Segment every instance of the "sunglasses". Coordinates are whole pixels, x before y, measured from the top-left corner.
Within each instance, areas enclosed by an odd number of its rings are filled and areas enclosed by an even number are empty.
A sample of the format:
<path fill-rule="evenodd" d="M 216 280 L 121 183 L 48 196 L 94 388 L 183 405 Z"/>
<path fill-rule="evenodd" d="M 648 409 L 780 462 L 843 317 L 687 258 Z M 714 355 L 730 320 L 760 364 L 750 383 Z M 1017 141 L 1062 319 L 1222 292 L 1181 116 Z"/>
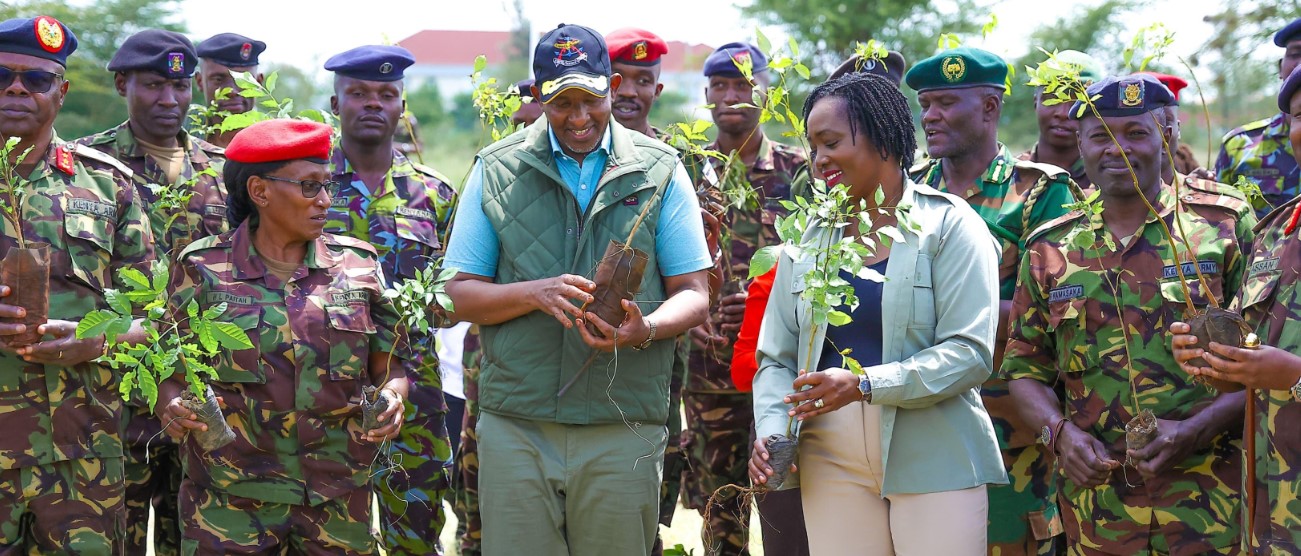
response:
<path fill-rule="evenodd" d="M 336 181 L 328 181 L 324 182 L 313 180 L 296 180 L 267 175 L 261 176 L 261 178 L 273 181 L 277 181 L 298 184 L 301 188 L 302 195 L 306 198 L 311 199 L 315 198 L 323 188 L 326 190 L 330 197 L 334 197 L 338 194 L 340 183 Z"/>
<path fill-rule="evenodd" d="M 64 75 L 40 70 L 17 70 L 0 65 L 0 90 L 9 88 L 16 78 L 20 80 L 26 90 L 31 93 L 45 93 L 51 90 L 57 80 L 61 79 Z"/>

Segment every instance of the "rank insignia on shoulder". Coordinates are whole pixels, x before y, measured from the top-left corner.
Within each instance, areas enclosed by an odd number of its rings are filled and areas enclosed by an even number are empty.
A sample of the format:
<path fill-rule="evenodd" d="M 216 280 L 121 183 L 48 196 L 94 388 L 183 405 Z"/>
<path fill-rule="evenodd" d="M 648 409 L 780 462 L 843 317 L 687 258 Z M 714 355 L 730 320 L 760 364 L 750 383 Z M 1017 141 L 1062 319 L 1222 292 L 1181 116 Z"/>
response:
<path fill-rule="evenodd" d="M 67 144 L 62 144 L 55 149 L 55 165 L 58 169 L 67 174 L 74 174 L 75 170 L 72 147 Z"/>

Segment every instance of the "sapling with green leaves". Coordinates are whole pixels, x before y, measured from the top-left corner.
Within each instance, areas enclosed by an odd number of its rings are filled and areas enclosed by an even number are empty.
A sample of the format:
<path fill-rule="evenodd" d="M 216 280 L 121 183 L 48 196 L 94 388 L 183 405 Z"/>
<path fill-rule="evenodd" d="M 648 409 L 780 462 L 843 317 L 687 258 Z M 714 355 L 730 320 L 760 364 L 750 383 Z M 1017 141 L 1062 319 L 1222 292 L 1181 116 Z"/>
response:
<path fill-rule="evenodd" d="M 169 307 L 170 264 L 158 259 L 152 263 L 149 277 L 139 269 L 128 267 L 118 269 L 118 275 L 126 290 L 109 289 L 104 292 L 108 308 L 92 311 L 81 320 L 76 330 L 78 339 L 105 336 L 105 353 L 99 360 L 121 374 L 119 392 L 125 401 L 139 395 L 153 412 L 158 400 L 160 384 L 177 377 L 187 385 L 181 403 L 196 414 L 208 429 L 194 433 L 201 447 L 210 452 L 234 440 L 234 433 L 226 423 L 212 389 L 205 380 L 218 377 L 212 365 L 222 350 L 235 351 L 255 348 L 245 332 L 235 324 L 219 320 L 226 310 L 226 303 L 221 303 L 201 310 L 196 300 L 191 299 L 181 308 Z M 146 321 L 144 341 L 139 343 L 122 340 L 138 315 Z"/>
<path fill-rule="evenodd" d="M 17 153 L 21 138 L 8 136 L 0 147 L 0 214 L 3 218 L 5 235 L 14 238 L 16 245 L 8 250 L 0 261 L 0 283 L 11 288 L 6 303 L 25 308 L 25 317 L 9 319 L 27 326 L 23 333 L 11 336 L 6 340 L 12 347 L 21 347 L 40 341 L 38 327 L 47 322 L 49 306 L 50 245 L 43 242 L 27 242 L 23 228 L 24 212 L 31 182 L 18 173 L 18 166 L 32 154 L 32 146 Z"/>

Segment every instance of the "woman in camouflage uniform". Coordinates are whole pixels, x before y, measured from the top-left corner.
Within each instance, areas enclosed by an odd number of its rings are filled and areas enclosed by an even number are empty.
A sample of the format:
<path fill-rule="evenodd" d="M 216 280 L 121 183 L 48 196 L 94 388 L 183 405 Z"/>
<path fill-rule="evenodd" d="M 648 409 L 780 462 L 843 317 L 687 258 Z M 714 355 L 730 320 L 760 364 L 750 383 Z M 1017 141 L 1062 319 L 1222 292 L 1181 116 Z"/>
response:
<path fill-rule="evenodd" d="M 173 307 L 182 308 L 191 299 L 198 300 L 201 311 L 225 303 L 226 309 L 219 318 L 246 330 L 255 348 L 221 354 L 213 364 L 219 377 L 210 384 L 226 408 L 226 421 L 236 433 L 234 442 L 207 453 L 191 438 L 182 444 L 186 475 L 181 487 L 180 506 L 185 553 L 266 554 L 281 552 L 371 554 L 378 550 L 370 534 L 371 510 L 368 470 L 378 458 L 376 444 L 392 438 L 400 427 L 407 386 L 401 365 L 393 360 L 397 314 L 383 295 L 375 248 L 364 242 L 323 233 L 332 193 L 337 191 L 327 168 L 331 131 L 327 125 L 301 121 L 273 120 L 253 125 L 237 135 L 229 147 L 225 178 L 230 190 L 228 218 L 232 231 L 195 242 L 183 252 L 173 279 Z M 174 437 L 204 426 L 179 402 L 180 382 L 172 382 L 159 398 L 171 401 L 160 410 L 160 418 Z M 374 385 L 394 399 L 374 430 L 363 431 L 359 404 L 365 384 Z"/>

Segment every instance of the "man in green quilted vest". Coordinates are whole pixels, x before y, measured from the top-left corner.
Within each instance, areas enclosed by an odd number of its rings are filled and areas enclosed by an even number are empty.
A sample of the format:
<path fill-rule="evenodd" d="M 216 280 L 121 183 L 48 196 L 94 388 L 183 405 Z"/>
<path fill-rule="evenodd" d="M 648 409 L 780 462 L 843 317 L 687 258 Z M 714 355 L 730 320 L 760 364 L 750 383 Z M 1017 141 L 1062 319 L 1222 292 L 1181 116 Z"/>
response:
<path fill-rule="evenodd" d="M 675 338 L 707 318 L 706 269 L 711 266 L 694 189 L 674 149 L 611 121 L 610 91 L 618 87 L 603 37 L 585 27 L 561 24 L 536 45 L 532 94 L 541 104 L 547 125 L 532 125 L 480 151 L 462 194 L 445 264 L 460 271 L 446 289 L 455 304 L 454 318 L 480 324 L 483 360 L 479 382 L 480 418 L 478 422 L 483 553 L 487 556 L 518 554 L 624 555 L 649 554 L 654 540 L 669 406 L 668 390 Z M 583 307 L 603 294 L 590 278 L 614 241 L 645 255 L 645 271 L 640 283 L 627 284 L 628 298 L 618 302 L 627 313 L 621 322 L 607 322 Z"/>

